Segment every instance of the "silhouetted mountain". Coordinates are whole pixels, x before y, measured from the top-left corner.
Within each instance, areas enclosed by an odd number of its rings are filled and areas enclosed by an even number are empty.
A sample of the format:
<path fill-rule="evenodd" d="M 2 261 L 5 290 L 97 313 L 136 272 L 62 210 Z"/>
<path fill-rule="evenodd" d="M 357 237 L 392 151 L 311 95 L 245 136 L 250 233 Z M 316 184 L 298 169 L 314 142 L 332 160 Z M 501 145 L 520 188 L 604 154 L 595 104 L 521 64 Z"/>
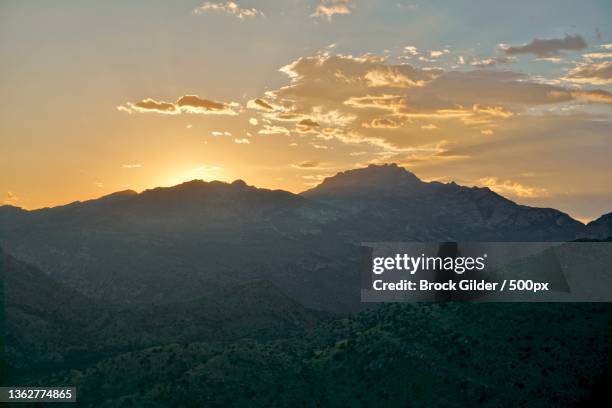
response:
<path fill-rule="evenodd" d="M 280 190 L 257 189 L 239 180 L 232 183 L 193 181 L 168 188 L 158 188 L 138 193 L 128 190 L 93 200 L 33 211 L 25 211 L 11 207 L 0 207 L 0 242 L 10 254 L 40 268 L 63 284 L 93 298 L 112 303 L 129 304 L 182 301 L 212 294 L 230 284 L 256 279 L 270 281 L 288 295 L 309 307 L 331 310 L 354 310 L 359 307 L 358 244 L 365 241 L 563 241 L 586 235 L 586 227 L 562 212 L 519 205 L 485 188 L 463 187 L 453 183 L 423 182 L 413 174 L 395 165 L 381 165 L 343 172 L 324 181 L 321 185 L 299 195 Z"/>
<path fill-rule="evenodd" d="M 607 384 L 609 372 L 610 307 L 605 304 L 388 304 L 352 315 L 334 315 L 302 306 L 338 311 L 359 310 L 359 243 L 363 241 L 408 241 L 477 240 L 562 241 L 606 230 L 608 215 L 586 227 L 559 211 L 521 206 L 485 188 L 424 182 L 400 167 L 389 165 L 342 172 L 301 195 L 252 187 L 239 180 L 233 183 L 195 181 L 138 193 L 129 190 L 88 201 L 33 211 L 0 206 L 0 242 L 7 250 L 0 264 L 6 313 L 5 359 L 12 384 L 77 386 L 81 406 L 296 406 L 296 401 L 307 406 L 501 406 L 572 406 L 584 401 L 595 386 Z M 595 246 L 573 254 L 562 252 L 559 259 L 565 269 L 597 263 L 584 276 L 594 280 L 611 256 Z M 542 266 L 534 260 L 520 271 Z"/>
<path fill-rule="evenodd" d="M 56 282 L 36 268 L 5 255 L 0 266 L 4 292 L 4 313 L 6 333 L 3 343 L 6 358 L 13 370 L 55 369 L 71 364 L 84 364 L 120 352 L 176 342 L 227 341 L 245 338 L 264 340 L 303 334 L 328 318 L 326 314 L 306 309 L 268 282 L 257 280 L 230 285 L 212 295 L 183 302 L 160 305 L 140 305 L 136 307 L 122 307 L 94 301 Z"/>
<path fill-rule="evenodd" d="M 70 352 L 70 343 L 76 334 L 81 332 L 80 328 L 88 324 L 96 305 L 74 290 L 60 284 L 33 266 L 24 263 L 7 254 L 3 254 L 0 247 L 0 270 L 3 286 L 4 324 L 5 328 L 3 342 L 4 352 L 10 365 L 17 367 L 29 366 L 33 364 L 50 364 L 63 362 L 62 356 Z"/>
<path fill-rule="evenodd" d="M 606 214 L 595 220 L 588 223 L 587 226 L 588 235 L 600 239 L 604 239 L 612 237 L 612 212 L 607 214 Z"/>
<path fill-rule="evenodd" d="M 353 197 L 362 198 L 376 198 L 376 196 L 387 196 L 398 194 L 404 196 L 418 193 L 425 189 L 427 185 L 410 172 L 405 169 L 394 164 L 388 165 L 371 165 L 366 168 L 345 171 L 324 179 L 321 184 L 300 194 L 306 197 L 321 199 L 345 199 Z"/>
<path fill-rule="evenodd" d="M 422 182 L 413 174 L 395 164 L 378 166 L 372 165 L 367 168 L 343 172 L 326 179 L 318 186 L 303 193 L 305 197 L 317 200 L 342 208 L 344 212 L 353 215 L 353 223 L 343 223 L 341 228 L 356 234 L 364 241 L 386 240 L 423 241 L 451 241 L 455 240 L 498 241 L 560 241 L 572 239 L 584 231 L 583 225 L 562 212 L 552 209 L 530 207 L 517 204 L 486 188 L 460 186 L 454 183 Z"/>

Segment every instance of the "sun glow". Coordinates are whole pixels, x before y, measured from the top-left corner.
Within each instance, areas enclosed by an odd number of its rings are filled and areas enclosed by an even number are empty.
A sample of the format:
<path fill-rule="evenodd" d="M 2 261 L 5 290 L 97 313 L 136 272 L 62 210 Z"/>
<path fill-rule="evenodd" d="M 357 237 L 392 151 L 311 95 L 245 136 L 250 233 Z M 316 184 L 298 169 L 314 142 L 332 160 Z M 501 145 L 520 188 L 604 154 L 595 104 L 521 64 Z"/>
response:
<path fill-rule="evenodd" d="M 197 165 L 188 168 L 182 167 L 178 169 L 168 172 L 160 178 L 158 186 L 169 187 L 193 180 L 214 181 L 212 180 L 228 181 L 222 167 L 210 165 Z"/>

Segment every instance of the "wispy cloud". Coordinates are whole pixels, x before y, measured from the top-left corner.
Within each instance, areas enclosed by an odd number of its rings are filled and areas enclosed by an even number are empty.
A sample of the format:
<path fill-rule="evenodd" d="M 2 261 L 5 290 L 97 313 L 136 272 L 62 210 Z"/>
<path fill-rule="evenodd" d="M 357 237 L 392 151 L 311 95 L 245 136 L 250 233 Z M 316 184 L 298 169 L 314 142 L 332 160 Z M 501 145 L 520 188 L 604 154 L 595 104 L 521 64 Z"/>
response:
<path fill-rule="evenodd" d="M 604 61 L 602 62 L 596 62 L 580 64 L 571 70 L 570 70 L 568 74 L 564 79 L 571 82 L 580 83 L 602 85 L 612 84 L 612 61 Z"/>
<path fill-rule="evenodd" d="M 475 59 L 471 62 L 471 65 L 480 68 L 492 68 L 497 66 L 501 64 L 508 64 L 516 61 L 512 58 L 508 57 L 493 57 L 495 58 Z"/>
<path fill-rule="evenodd" d="M 228 1 L 226 2 L 204 2 L 193 10 L 192 14 L 198 15 L 210 12 L 220 12 L 229 14 L 241 19 L 260 17 L 264 17 L 264 13 L 255 8 L 243 8 L 233 1 Z"/>
<path fill-rule="evenodd" d="M 546 189 L 527 186 L 512 180 L 503 180 L 493 177 L 488 177 L 486 178 L 482 178 L 477 181 L 477 184 L 487 187 L 496 192 L 502 195 L 512 196 L 526 198 L 545 197 L 549 195 L 548 191 Z"/>
<path fill-rule="evenodd" d="M 335 15 L 347 15 L 352 13 L 354 6 L 351 0 L 320 0 L 319 4 L 315 10 L 311 15 L 312 17 L 325 18 L 330 22 Z"/>
<path fill-rule="evenodd" d="M 8 205 L 14 205 L 19 201 L 19 197 L 18 197 L 13 193 L 11 191 L 7 191 L 4 199 L 3 204 Z"/>
<path fill-rule="evenodd" d="M 316 161 L 302 161 L 302 162 L 295 164 L 291 164 L 290 167 L 297 169 L 303 170 L 307 169 L 308 170 L 322 169 L 321 163 L 320 163 Z"/>

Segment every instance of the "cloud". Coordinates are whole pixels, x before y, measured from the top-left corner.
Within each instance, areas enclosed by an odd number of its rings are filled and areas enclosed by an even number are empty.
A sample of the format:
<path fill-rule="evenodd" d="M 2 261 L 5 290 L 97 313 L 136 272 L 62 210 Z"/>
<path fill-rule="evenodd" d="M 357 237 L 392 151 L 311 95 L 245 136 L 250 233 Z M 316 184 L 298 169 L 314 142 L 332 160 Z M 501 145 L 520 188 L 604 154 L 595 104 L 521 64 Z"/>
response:
<path fill-rule="evenodd" d="M 11 191 L 7 191 L 4 199 L 3 204 L 8 205 L 14 205 L 19 201 L 19 197 L 18 197 L 13 193 Z"/>
<path fill-rule="evenodd" d="M 431 152 L 423 153 L 422 146 L 436 144 L 447 138 L 452 142 L 460 144 L 472 139 L 482 138 L 495 130 L 496 137 L 509 121 L 527 126 L 529 121 L 522 118 L 564 108 L 563 104 L 576 103 L 609 104 L 609 93 L 602 90 L 579 90 L 543 81 L 524 73 L 492 69 L 450 70 L 421 68 L 405 63 L 393 63 L 382 57 L 370 54 L 355 56 L 324 53 L 301 57 L 279 69 L 287 76 L 287 83 L 265 93 L 265 104 L 250 101 L 259 111 L 265 126 L 259 132 L 263 134 L 291 133 L 283 124 L 287 122 L 295 122 L 295 131 L 325 140 L 336 139 L 345 144 L 369 144 L 381 154 L 410 153 L 415 159 Z M 435 160 L 457 160 L 465 155 L 440 155 L 435 156 Z M 441 128 L 440 121 L 444 121 L 443 132 L 431 132 L 433 125 Z M 510 57 L 502 56 L 495 63 L 510 62 Z M 316 122 L 319 126 L 306 126 L 304 120 Z"/>
<path fill-rule="evenodd" d="M 362 123 L 362 127 L 368 128 L 381 129 L 395 129 L 401 126 L 401 122 L 394 120 L 390 118 L 374 118 L 371 122 L 367 123 Z"/>
<path fill-rule="evenodd" d="M 321 165 L 319 162 L 315 161 L 303 161 L 297 164 L 293 164 L 289 165 L 293 168 L 298 169 L 308 169 L 312 170 L 317 169 L 321 169 Z"/>
<path fill-rule="evenodd" d="M 495 67 L 501 64 L 506 64 L 514 62 L 514 59 L 507 57 L 496 57 L 494 58 L 480 59 L 476 59 L 472 61 L 471 65 L 479 68 L 490 68 Z"/>
<path fill-rule="evenodd" d="M 297 130 L 301 133 L 305 133 L 310 132 L 319 127 L 321 127 L 319 123 L 309 118 L 307 118 L 299 121 L 296 125 Z"/>
<path fill-rule="evenodd" d="M 568 75 L 563 78 L 568 81 L 579 83 L 602 85 L 612 84 L 612 61 L 602 61 L 604 62 L 578 64 L 580 65 L 569 71 Z"/>
<path fill-rule="evenodd" d="M 501 180 L 495 177 L 487 177 L 477 180 L 477 184 L 487 187 L 500 194 L 506 196 L 512 196 L 526 198 L 545 197 L 549 195 L 547 189 L 526 186 L 515 181 L 507 180 Z"/>
<path fill-rule="evenodd" d="M 367 72 L 365 76 L 368 86 L 373 87 L 407 88 L 417 86 L 422 86 L 423 82 L 422 80 L 414 80 L 410 78 L 398 68 L 392 67 L 380 67 Z"/>
<path fill-rule="evenodd" d="M 329 21 L 331 21 L 334 15 L 346 15 L 351 14 L 354 7 L 351 0 L 320 0 L 318 5 L 314 12 L 310 15 L 313 17 L 325 18 Z"/>
<path fill-rule="evenodd" d="M 232 136 L 232 133 L 227 131 L 213 131 L 212 130 L 211 135 L 216 137 L 225 136 Z"/>
<path fill-rule="evenodd" d="M 612 104 L 612 93 L 602 90 L 596 90 L 586 91 L 580 90 L 578 91 L 572 91 L 572 94 L 576 100 L 581 101 L 592 103 Z"/>
<path fill-rule="evenodd" d="M 239 144 L 250 144 L 250 140 L 247 138 L 242 138 L 240 139 L 234 139 L 234 143 Z"/>
<path fill-rule="evenodd" d="M 429 52 L 430 57 L 434 59 L 442 56 L 449 53 L 450 52 L 448 49 L 444 49 L 442 50 L 434 50 Z"/>
<path fill-rule="evenodd" d="M 123 164 L 122 167 L 128 169 L 141 168 L 143 167 L 142 164 Z"/>
<path fill-rule="evenodd" d="M 310 119 L 304 119 L 299 122 L 298 125 L 308 127 L 316 127 L 320 126 L 319 123 L 316 122 Z"/>
<path fill-rule="evenodd" d="M 421 129 L 426 130 L 437 130 L 440 128 L 434 124 L 428 124 L 426 125 L 421 126 Z"/>
<path fill-rule="evenodd" d="M 211 2 L 205 2 L 194 9 L 192 13 L 196 15 L 200 15 L 209 12 L 223 12 L 234 16 L 240 19 L 243 19 L 259 17 L 265 17 L 262 12 L 254 8 L 243 8 L 233 1 L 228 1 L 224 3 L 220 2 L 215 3 Z"/>
<path fill-rule="evenodd" d="M 600 59 L 605 59 L 612 58 L 612 52 L 600 52 L 598 53 L 591 53 L 583 54 L 583 58 L 587 60 Z"/>
<path fill-rule="evenodd" d="M 266 124 L 263 128 L 258 131 L 258 134 L 267 135 L 282 134 L 289 135 L 290 133 L 289 129 L 285 127 L 281 126 L 270 125 Z"/>
<path fill-rule="evenodd" d="M 135 103 L 128 102 L 127 107 L 118 107 L 118 109 L 123 109 L 131 114 L 131 111 L 144 112 L 155 112 L 167 114 L 175 114 L 180 113 L 174 103 L 163 102 L 159 102 L 151 98 L 147 98 L 143 100 Z"/>
<path fill-rule="evenodd" d="M 409 55 L 414 56 L 419 54 L 418 49 L 414 46 L 405 46 L 404 48 L 404 52 Z"/>
<path fill-rule="evenodd" d="M 351 14 L 353 11 L 354 5 L 352 4 L 352 0 L 320 0 L 318 5 L 311 17 L 318 17 L 325 18 L 330 22 L 335 14 L 344 15 Z"/>
<path fill-rule="evenodd" d="M 147 98 L 135 103 L 131 102 L 126 103 L 126 105 L 117 107 L 118 110 L 130 113 L 136 112 L 141 113 L 145 113 L 149 112 L 174 115 L 183 113 L 202 114 L 237 115 L 236 109 L 239 105 L 236 103 L 224 103 L 200 98 L 196 95 L 186 95 L 181 97 L 175 102 L 170 102 L 158 101 L 151 98 Z"/>
<path fill-rule="evenodd" d="M 258 125 L 259 121 L 256 118 L 252 117 L 250 118 L 249 119 L 249 123 L 254 126 Z"/>
<path fill-rule="evenodd" d="M 276 108 L 262 99 L 258 98 L 248 101 L 247 106 L 247 108 L 259 110 L 265 110 L 272 111 Z"/>
<path fill-rule="evenodd" d="M 535 39 L 525 45 L 504 47 L 503 50 L 507 55 L 532 54 L 542 58 L 551 57 L 559 55 L 561 51 L 578 51 L 586 48 L 587 46 L 585 41 L 581 36 L 576 34 L 577 35 L 567 35 L 561 39 Z"/>

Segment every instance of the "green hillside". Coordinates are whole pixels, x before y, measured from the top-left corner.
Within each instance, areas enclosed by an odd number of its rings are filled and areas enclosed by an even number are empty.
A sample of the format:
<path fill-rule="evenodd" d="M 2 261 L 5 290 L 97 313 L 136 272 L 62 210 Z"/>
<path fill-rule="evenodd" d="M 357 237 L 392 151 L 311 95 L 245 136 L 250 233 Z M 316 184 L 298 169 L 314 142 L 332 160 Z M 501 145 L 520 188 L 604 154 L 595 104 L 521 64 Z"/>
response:
<path fill-rule="evenodd" d="M 323 324 L 308 334 L 272 340 L 245 339 L 236 341 L 177 343 L 120 354 L 85 368 L 55 373 L 47 381 L 77 386 L 83 406 L 224 406 L 334 406 L 338 407 L 375 406 L 491 406 L 515 406 L 546 407 L 573 406 L 589 397 L 592 390 L 609 378 L 610 306 L 601 304 L 391 304 Z"/>

